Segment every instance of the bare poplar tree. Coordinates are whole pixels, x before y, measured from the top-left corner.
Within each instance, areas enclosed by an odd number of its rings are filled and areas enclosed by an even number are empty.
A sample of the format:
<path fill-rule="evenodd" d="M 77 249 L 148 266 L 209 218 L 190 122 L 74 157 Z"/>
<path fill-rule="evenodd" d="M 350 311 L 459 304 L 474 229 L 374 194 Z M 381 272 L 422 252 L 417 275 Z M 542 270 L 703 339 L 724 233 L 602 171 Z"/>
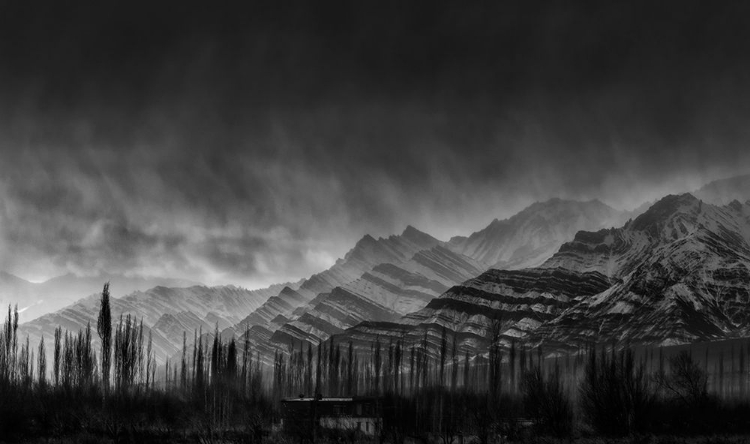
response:
<path fill-rule="evenodd" d="M 54 375 L 55 385 L 59 387 L 60 380 L 61 358 L 61 348 L 62 332 L 62 328 L 58 326 L 55 330 L 54 339 L 54 353 L 53 357 Z"/>
<path fill-rule="evenodd" d="M 445 372 L 445 368 L 447 355 L 447 330 L 444 325 L 441 332 L 440 351 L 439 381 L 439 385 L 444 387 L 445 381 L 444 376 Z"/>
<path fill-rule="evenodd" d="M 180 375 L 180 386 L 183 391 L 187 389 L 187 371 L 186 352 L 187 354 L 186 347 L 186 332 L 187 331 L 183 330 L 183 341 L 181 362 Z"/>
<path fill-rule="evenodd" d="M 109 284 L 107 281 L 104 285 L 101 297 L 101 303 L 100 310 L 97 322 L 97 332 L 101 341 L 101 363 L 102 381 L 106 392 L 109 388 L 111 360 L 111 348 L 112 326 L 110 303 Z"/>
<path fill-rule="evenodd" d="M 38 381 L 39 387 L 43 390 L 46 386 L 46 353 L 43 335 L 39 343 L 38 354 Z"/>

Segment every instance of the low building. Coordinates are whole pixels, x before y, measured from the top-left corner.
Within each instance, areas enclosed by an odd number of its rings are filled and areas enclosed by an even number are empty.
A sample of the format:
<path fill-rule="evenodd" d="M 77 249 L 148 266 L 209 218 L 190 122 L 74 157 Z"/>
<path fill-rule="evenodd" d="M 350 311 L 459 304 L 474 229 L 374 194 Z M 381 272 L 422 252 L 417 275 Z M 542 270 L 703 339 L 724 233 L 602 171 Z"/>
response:
<path fill-rule="evenodd" d="M 312 430 L 314 424 L 324 428 L 355 432 L 360 432 L 366 435 L 375 435 L 382 425 L 382 414 L 379 399 L 372 397 L 349 397 L 323 398 L 300 397 L 281 399 L 282 428 L 288 431 L 297 431 Z"/>

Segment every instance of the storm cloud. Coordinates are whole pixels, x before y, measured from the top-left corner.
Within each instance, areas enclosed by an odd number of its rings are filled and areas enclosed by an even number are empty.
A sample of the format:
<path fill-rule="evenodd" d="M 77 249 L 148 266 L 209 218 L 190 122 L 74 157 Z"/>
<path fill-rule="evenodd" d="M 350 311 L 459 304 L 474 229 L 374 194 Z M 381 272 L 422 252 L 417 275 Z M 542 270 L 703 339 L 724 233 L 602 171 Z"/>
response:
<path fill-rule="evenodd" d="M 749 7 L 739 3 L 682 2 L 474 2 L 255 2 L 214 5 L 185 2 L 83 2 L 72 4 L 1 1 L 0 10 L 0 269 L 36 279 L 66 272 L 89 273 L 101 271 L 168 276 L 255 286 L 304 276 L 327 267 L 363 234 L 388 235 L 412 224 L 443 239 L 480 228 L 496 217 L 506 217 L 533 201 L 551 197 L 598 198 L 617 207 L 633 207 L 666 193 L 693 189 L 710 179 L 747 171 L 750 109 L 750 31 L 745 23 Z"/>

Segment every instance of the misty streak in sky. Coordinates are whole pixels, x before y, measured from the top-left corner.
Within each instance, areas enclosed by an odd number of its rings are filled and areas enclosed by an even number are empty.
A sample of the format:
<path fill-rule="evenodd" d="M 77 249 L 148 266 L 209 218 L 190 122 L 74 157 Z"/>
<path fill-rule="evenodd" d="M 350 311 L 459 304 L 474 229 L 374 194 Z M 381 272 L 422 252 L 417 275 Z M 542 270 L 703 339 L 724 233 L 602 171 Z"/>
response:
<path fill-rule="evenodd" d="M 437 2 L 324 2 L 215 8 L 206 5 L 84 2 L 70 6 L 51 1 L 41 7 L 6 1 L 0 3 L 0 269 L 37 280 L 66 272 L 89 273 L 101 270 L 254 286 L 302 277 L 327 267 L 363 234 L 389 235 L 410 224 L 443 239 L 477 230 L 496 217 L 507 217 L 533 201 L 552 197 L 599 198 L 616 207 L 633 207 L 667 193 L 695 189 L 706 180 L 747 171 L 749 31 L 744 22 L 747 6 L 684 2 L 567 5 L 497 2 L 468 5 Z"/>

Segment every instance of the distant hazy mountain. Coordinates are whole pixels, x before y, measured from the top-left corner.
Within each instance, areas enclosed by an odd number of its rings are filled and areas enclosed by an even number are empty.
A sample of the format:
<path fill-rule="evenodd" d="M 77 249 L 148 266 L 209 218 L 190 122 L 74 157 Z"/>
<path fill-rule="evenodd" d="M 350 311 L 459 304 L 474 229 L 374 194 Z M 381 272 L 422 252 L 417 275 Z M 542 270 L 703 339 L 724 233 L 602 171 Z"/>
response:
<path fill-rule="evenodd" d="M 576 232 L 583 230 L 595 230 L 621 225 L 625 220 L 626 213 L 614 209 L 597 200 L 584 202 L 556 199 L 552 199 L 545 202 L 535 203 L 508 219 L 492 221 L 487 227 L 466 237 L 455 237 L 450 240 L 449 247 L 455 251 L 484 263 L 493 268 L 504 269 L 519 269 L 537 266 L 553 255 L 563 243 L 572 239 Z"/>
<path fill-rule="evenodd" d="M 69 305 L 87 296 L 101 292 L 104 283 L 109 281 L 116 294 L 122 295 L 159 286 L 172 287 L 185 287 L 197 284 L 186 280 L 152 277 L 127 277 L 122 275 L 102 274 L 95 276 L 77 276 L 73 274 L 68 274 L 50 279 L 40 283 L 32 283 L 7 273 L 0 272 L 0 307 L 6 308 L 9 304 L 13 306 L 18 305 L 20 322 L 27 322 L 47 313 L 53 312 Z"/>
<path fill-rule="evenodd" d="M 185 288 L 155 287 L 145 291 L 138 291 L 122 297 L 112 297 L 111 304 L 113 323 L 118 323 L 120 315 L 130 314 L 143 322 L 145 331 L 151 330 L 156 354 L 161 361 L 181 350 L 184 330 L 192 338 L 194 330 L 212 331 L 217 323 L 236 324 L 245 316 L 257 308 L 272 294 L 279 291 L 279 285 L 259 290 L 249 290 L 232 286 L 220 286 L 214 287 L 194 286 Z M 95 329 L 100 305 L 100 295 L 96 294 L 85 298 L 59 311 L 45 315 L 19 326 L 20 338 L 28 335 L 32 343 L 37 342 L 43 334 L 48 340 L 53 337 L 55 328 L 59 326 L 72 332 L 84 329 L 89 322 Z M 111 286 L 113 296 L 117 295 L 117 287 Z"/>
<path fill-rule="evenodd" d="M 742 203 L 747 202 L 750 198 L 750 174 L 714 181 L 691 193 L 697 198 L 709 203 L 720 205 L 724 205 L 736 200 Z"/>

